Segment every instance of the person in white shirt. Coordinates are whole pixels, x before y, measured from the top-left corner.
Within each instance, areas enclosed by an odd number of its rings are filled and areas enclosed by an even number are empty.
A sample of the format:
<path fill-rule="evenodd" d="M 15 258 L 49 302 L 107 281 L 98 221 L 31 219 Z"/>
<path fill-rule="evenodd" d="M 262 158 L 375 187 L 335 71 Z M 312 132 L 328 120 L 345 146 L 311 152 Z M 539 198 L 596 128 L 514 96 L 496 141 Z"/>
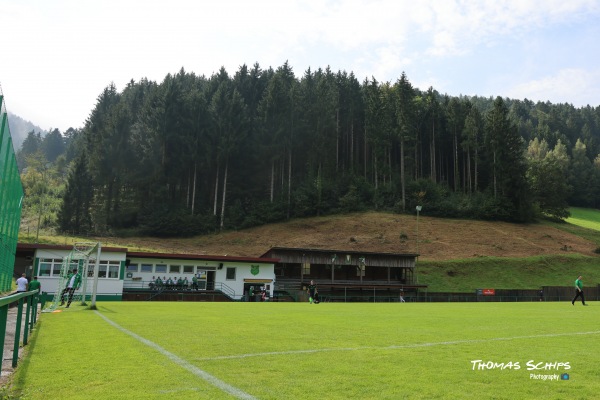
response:
<path fill-rule="evenodd" d="M 26 292 L 27 290 L 28 284 L 28 280 L 26 279 L 26 275 L 24 272 L 21 277 L 16 280 L 17 288 L 17 292 Z"/>

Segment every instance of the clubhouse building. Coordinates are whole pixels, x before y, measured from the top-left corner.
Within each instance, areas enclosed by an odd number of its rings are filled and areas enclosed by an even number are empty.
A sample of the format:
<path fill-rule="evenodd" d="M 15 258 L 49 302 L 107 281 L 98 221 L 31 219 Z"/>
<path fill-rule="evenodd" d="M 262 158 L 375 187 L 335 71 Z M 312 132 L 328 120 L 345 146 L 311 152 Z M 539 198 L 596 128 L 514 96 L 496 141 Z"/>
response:
<path fill-rule="evenodd" d="M 325 301 L 396 301 L 405 293 L 414 293 L 426 286 L 415 284 L 414 275 L 417 254 L 401 254 L 315 249 L 273 247 L 259 257 L 243 257 L 222 255 L 159 253 L 132 251 L 122 247 L 102 247 L 99 253 L 97 295 L 99 300 L 178 301 L 259 301 L 263 299 L 285 301 L 304 300 L 306 288 L 312 279 L 317 284 L 321 295 Z M 54 294 L 58 289 L 63 261 L 67 259 L 74 247 L 69 246 L 38 244 L 17 244 L 15 261 L 15 275 L 25 272 L 28 277 L 37 276 L 43 292 Z M 88 280 L 94 277 L 94 266 L 88 269 Z"/>

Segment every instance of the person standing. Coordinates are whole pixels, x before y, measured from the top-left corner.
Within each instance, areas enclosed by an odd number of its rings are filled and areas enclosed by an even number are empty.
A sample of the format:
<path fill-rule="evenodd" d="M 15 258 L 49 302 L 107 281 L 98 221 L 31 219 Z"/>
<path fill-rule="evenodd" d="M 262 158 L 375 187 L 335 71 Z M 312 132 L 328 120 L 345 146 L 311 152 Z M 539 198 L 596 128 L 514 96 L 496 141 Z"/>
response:
<path fill-rule="evenodd" d="M 28 281 L 24 272 L 19 279 L 16 280 L 17 288 L 17 293 L 22 292 L 26 292 L 28 288 Z"/>
<path fill-rule="evenodd" d="M 68 270 L 67 276 L 66 279 L 66 284 L 61 294 L 61 302 L 64 303 L 63 299 L 65 295 L 68 291 L 68 284 L 70 281 L 73 275 L 73 274 L 72 270 Z"/>
<path fill-rule="evenodd" d="M 29 282 L 28 290 L 33 291 L 31 290 L 36 290 L 38 291 L 38 295 L 41 291 L 41 283 L 37 280 L 37 276 L 34 276 L 31 282 Z"/>
<path fill-rule="evenodd" d="M 586 306 L 583 289 L 582 276 L 579 276 L 575 281 L 575 285 L 576 291 L 575 296 L 572 301 L 572 305 L 574 305 L 574 303 L 578 297 L 581 297 L 582 305 Z"/>
<path fill-rule="evenodd" d="M 66 292 L 68 292 L 68 300 L 66 308 L 69 308 L 73 298 L 75 290 L 79 289 L 82 279 L 80 272 L 79 274 L 76 268 L 75 270 L 74 268 L 73 273 L 67 283 Z M 65 291 L 64 289 L 61 298 L 61 306 L 64 305 L 64 299 Z"/>
<path fill-rule="evenodd" d="M 309 303 L 312 304 L 314 300 L 315 296 L 315 294 L 317 291 L 317 285 L 313 282 L 315 281 L 311 280 L 307 290 L 309 295 Z"/>
<path fill-rule="evenodd" d="M 37 280 L 37 276 L 34 276 L 30 283 L 29 281 L 28 290 L 31 291 L 36 290 L 37 292 L 33 299 L 36 302 L 33 304 L 37 304 L 38 299 L 41 292 L 41 283 Z"/>

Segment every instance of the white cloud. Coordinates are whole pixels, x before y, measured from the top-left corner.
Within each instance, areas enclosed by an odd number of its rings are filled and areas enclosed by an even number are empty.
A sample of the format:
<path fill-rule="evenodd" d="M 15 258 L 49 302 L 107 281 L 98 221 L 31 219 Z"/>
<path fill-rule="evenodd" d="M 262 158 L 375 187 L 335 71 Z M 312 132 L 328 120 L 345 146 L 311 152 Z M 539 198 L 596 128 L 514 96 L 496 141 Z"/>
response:
<path fill-rule="evenodd" d="M 437 56 L 460 55 L 469 52 L 479 44 L 488 44 L 497 40 L 502 40 L 526 37 L 527 33 L 550 25 L 575 23 L 580 19 L 599 12 L 600 8 L 598 1 L 586 0 L 563 1 L 555 0 L 528 0 L 507 1 L 493 0 L 489 1 L 451 1 L 435 2 L 431 9 L 435 23 L 429 28 L 433 41 L 426 53 Z"/>
<path fill-rule="evenodd" d="M 508 51 L 500 56 L 508 62 L 490 71 L 477 60 L 477 55 L 495 56 L 501 47 L 524 42 L 535 36 L 541 50 L 556 51 L 548 45 L 542 32 L 556 28 L 568 28 L 583 22 L 592 27 L 600 16 L 598 0 L 417 0 L 222 0 L 207 1 L 171 0 L 167 3 L 157 0 L 106 0 L 99 2 L 84 2 L 77 0 L 4 0 L 3 5 L 3 30 L 10 33 L 3 44 L 0 78 L 11 111 L 46 128 L 55 127 L 64 130 L 70 126 L 82 126 L 103 88 L 114 81 L 120 91 L 130 79 L 146 78 L 161 81 L 167 73 L 175 73 L 182 67 L 199 75 L 209 76 L 223 66 L 232 75 L 241 64 L 259 63 L 263 68 L 276 67 L 289 60 L 298 77 L 309 67 L 353 71 L 359 80 L 373 76 L 380 81 L 395 81 L 404 70 L 412 81 L 429 83 L 439 90 L 477 91 L 487 82 L 497 80 L 500 73 L 508 75 L 504 82 L 515 81 L 514 72 L 524 61 Z M 532 57 L 528 76 L 537 75 L 559 77 L 551 68 L 579 68 L 590 72 L 597 49 L 591 45 L 587 64 L 555 65 L 548 63 L 540 70 L 539 61 Z M 543 86 L 544 79 L 538 79 L 513 90 L 530 98 L 527 88 L 547 94 L 532 83 Z M 593 104 L 593 94 L 582 84 L 580 91 Z M 481 45 L 492 51 L 483 53 Z"/>
<path fill-rule="evenodd" d="M 598 95 L 600 92 L 600 72 L 592 72 L 576 68 L 570 68 L 561 70 L 552 75 L 521 83 L 508 90 L 507 95 L 510 97 L 520 99 L 527 99 L 535 101 L 546 101 L 551 98 L 553 103 L 570 103 L 577 107 L 583 107 L 589 105 L 596 106 L 600 103 Z"/>

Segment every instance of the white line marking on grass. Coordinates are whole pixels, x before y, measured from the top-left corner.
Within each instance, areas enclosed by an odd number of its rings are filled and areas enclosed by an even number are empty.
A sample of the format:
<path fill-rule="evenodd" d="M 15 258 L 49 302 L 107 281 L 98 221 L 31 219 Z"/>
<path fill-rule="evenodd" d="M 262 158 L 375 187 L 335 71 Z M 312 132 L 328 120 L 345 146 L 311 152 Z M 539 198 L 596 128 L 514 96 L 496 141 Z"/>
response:
<path fill-rule="evenodd" d="M 378 347 L 372 346 L 365 346 L 350 348 L 335 348 L 315 349 L 295 350 L 275 352 L 254 353 L 246 354 L 200 358 L 196 358 L 197 361 L 211 361 L 231 359 L 240 359 L 254 357 L 260 357 L 274 355 L 285 355 L 330 352 L 359 351 L 360 350 L 374 350 L 401 349 L 450 345 L 466 344 L 525 339 L 531 339 L 547 337 L 553 337 L 600 334 L 600 331 L 579 332 L 555 334 L 546 334 L 496 338 L 448 341 L 410 344 L 404 345 L 395 345 Z"/>
<path fill-rule="evenodd" d="M 141 342 L 163 354 L 173 362 L 220 389 L 234 396 L 239 399 L 256 400 L 256 398 L 249 394 L 233 386 L 228 384 L 195 366 L 151 341 L 140 336 L 122 327 L 106 317 L 96 310 L 95 313 L 105 320 L 109 324 L 126 334 L 131 336 Z"/>

